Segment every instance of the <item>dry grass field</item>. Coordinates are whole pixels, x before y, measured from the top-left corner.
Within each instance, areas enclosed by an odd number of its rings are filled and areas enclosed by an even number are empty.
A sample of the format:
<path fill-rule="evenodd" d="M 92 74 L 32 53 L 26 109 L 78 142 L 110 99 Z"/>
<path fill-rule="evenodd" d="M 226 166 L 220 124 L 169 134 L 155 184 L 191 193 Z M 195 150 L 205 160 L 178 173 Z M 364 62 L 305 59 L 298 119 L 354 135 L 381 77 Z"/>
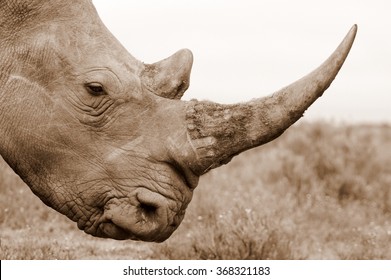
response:
<path fill-rule="evenodd" d="M 324 122 L 302 123 L 293 127 L 277 140 L 259 148 L 246 152 L 235 158 L 227 165 L 212 171 L 202 178 L 182 224 L 169 240 L 160 244 L 126 241 L 105 240 L 91 237 L 78 230 L 76 224 L 45 206 L 12 171 L 4 162 L 0 161 L 0 259 L 391 259 L 391 125 L 338 125 Z"/>

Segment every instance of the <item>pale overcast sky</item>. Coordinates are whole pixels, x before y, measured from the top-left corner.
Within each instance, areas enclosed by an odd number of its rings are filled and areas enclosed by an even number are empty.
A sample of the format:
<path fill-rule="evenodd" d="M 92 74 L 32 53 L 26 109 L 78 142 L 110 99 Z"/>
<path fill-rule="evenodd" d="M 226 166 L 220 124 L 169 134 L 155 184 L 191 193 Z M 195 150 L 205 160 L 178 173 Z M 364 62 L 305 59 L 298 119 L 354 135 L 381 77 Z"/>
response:
<path fill-rule="evenodd" d="M 95 5 L 103 21 L 111 31 L 124 45 L 132 55 L 144 62 L 151 63 L 162 59 L 182 48 L 189 48 L 194 55 L 191 85 L 184 98 L 188 100 L 193 98 L 209 100 L 222 103 L 240 102 L 270 94 L 311 71 L 323 62 L 335 49 L 353 24 L 358 24 L 358 33 L 351 52 L 337 78 L 326 92 L 305 114 L 305 119 L 310 120 L 323 119 L 340 121 L 391 122 L 391 0 L 331 0 L 325 1 L 303 0 L 288 1 L 270 0 L 199 0 L 195 1 L 177 0 L 160 1 L 156 0 L 94 0 Z"/>

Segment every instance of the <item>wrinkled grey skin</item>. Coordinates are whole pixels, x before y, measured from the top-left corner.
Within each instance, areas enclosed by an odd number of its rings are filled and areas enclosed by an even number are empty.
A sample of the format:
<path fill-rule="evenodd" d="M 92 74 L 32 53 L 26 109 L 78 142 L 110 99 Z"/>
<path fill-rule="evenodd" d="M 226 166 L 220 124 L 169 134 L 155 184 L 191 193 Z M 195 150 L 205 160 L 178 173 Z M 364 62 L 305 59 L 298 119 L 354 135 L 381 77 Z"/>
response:
<path fill-rule="evenodd" d="M 199 177 L 210 169 L 225 163 L 242 151 L 272 140 L 302 116 L 303 112 L 331 83 L 346 57 L 354 38 L 355 30 L 351 31 L 332 61 L 306 78 L 303 96 L 291 98 L 289 91 L 303 91 L 301 84 L 288 87 L 268 98 L 244 104 L 228 106 L 196 101 L 184 102 L 179 100 L 188 86 L 192 59 L 190 51 L 184 49 L 167 59 L 152 65 L 146 65 L 130 55 L 102 24 L 91 2 L 87 0 L 45 1 L 0 0 L 0 154 L 43 202 L 76 222 L 79 228 L 94 236 L 118 239 L 129 239 L 160 242 L 168 238 L 181 223 Z M 227 133 L 228 129 L 236 126 L 237 130 Z M 215 126 L 222 130 L 216 134 Z"/>

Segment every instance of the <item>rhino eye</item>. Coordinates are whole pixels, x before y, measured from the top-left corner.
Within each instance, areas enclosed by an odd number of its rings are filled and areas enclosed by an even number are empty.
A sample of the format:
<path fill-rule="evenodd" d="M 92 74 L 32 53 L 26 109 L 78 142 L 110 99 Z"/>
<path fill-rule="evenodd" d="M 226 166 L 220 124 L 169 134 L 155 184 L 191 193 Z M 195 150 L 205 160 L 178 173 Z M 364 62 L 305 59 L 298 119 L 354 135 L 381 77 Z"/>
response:
<path fill-rule="evenodd" d="M 91 94 L 95 96 L 98 96 L 106 94 L 106 93 L 103 86 L 101 84 L 97 83 L 90 83 L 85 85 L 87 89 L 87 91 Z"/>

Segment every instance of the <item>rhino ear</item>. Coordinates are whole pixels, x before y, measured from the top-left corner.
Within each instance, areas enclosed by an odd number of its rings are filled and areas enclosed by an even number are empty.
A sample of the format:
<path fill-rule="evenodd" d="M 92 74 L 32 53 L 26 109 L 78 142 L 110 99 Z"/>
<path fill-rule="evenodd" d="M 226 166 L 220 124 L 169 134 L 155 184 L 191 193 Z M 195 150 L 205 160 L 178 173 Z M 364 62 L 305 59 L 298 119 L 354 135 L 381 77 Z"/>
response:
<path fill-rule="evenodd" d="M 188 88 L 190 83 L 190 74 L 193 61 L 193 56 L 190 50 L 186 49 L 182 49 L 169 57 L 153 64 L 144 64 L 145 67 L 142 73 L 142 81 L 144 85 L 157 95 L 167 98 L 174 99 L 180 99 Z"/>

